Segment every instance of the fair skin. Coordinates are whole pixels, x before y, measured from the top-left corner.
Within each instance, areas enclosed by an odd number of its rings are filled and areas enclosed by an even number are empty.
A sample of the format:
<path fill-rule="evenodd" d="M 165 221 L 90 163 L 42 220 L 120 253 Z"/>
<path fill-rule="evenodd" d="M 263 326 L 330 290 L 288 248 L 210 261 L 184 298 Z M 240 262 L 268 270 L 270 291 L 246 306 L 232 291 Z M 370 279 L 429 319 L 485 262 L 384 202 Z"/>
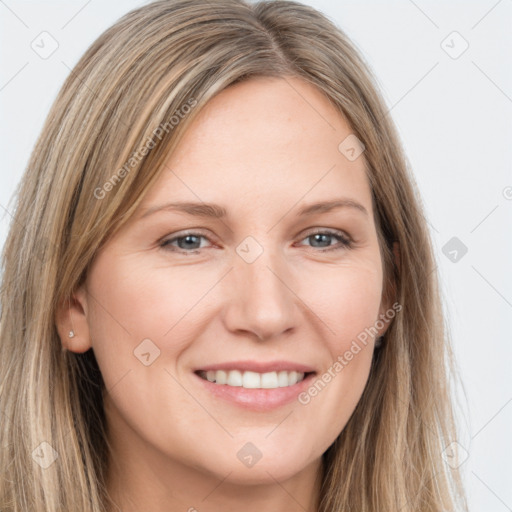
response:
<path fill-rule="evenodd" d="M 257 78 L 228 88 L 215 97 L 195 119 L 136 214 L 103 247 L 92 264 L 85 283 L 74 294 L 74 300 L 58 313 L 57 325 L 66 349 L 80 353 L 92 348 L 106 384 L 105 407 L 112 451 L 108 488 L 120 511 L 175 511 L 316 512 L 318 505 L 322 454 L 333 443 L 350 418 L 367 382 L 374 346 L 374 338 L 305 406 L 296 399 L 350 347 L 357 335 L 374 324 L 390 305 L 382 303 L 383 271 L 363 155 L 351 162 L 337 148 L 353 130 L 318 90 L 298 78 Z M 306 380 L 274 389 L 260 390 L 207 382 L 195 372 L 213 364 L 223 366 L 241 361 L 255 361 L 267 366 L 281 360 L 284 369 L 300 364 L 307 366 Z M 147 210 L 173 201 L 220 204 L 227 212 L 225 218 L 198 216 L 174 210 L 161 210 L 142 217 Z M 298 217 L 298 213 L 304 206 L 343 198 L 345 206 Z M 220 387 L 234 390 L 232 395 L 215 393 Z M 242 461 L 261 455 L 251 467 Z M 287 389 L 283 404 L 277 399 Z M 73 327 L 75 338 L 66 337 Z M 260 255 L 250 263 L 247 257 Z"/>

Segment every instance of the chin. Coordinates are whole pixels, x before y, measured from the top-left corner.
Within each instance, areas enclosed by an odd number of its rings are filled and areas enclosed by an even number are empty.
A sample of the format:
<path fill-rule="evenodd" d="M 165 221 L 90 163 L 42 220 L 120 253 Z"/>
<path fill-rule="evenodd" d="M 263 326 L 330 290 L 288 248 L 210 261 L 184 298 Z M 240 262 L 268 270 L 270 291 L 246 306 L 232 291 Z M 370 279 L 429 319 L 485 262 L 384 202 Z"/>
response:
<path fill-rule="evenodd" d="M 219 471 L 218 466 L 215 472 L 218 479 L 224 479 L 229 474 L 227 478 L 231 484 L 253 486 L 269 484 L 275 484 L 276 480 L 282 482 L 291 478 L 307 468 L 311 462 L 302 460 L 298 463 L 294 460 L 283 459 L 284 452 L 277 452 L 271 456 L 262 458 L 251 467 L 247 467 L 242 464 L 237 459 L 235 464 L 231 458 L 225 461 L 224 471 Z"/>
<path fill-rule="evenodd" d="M 232 484 L 247 485 L 260 485 L 284 481 L 307 469 L 313 464 L 319 464 L 322 454 L 320 448 L 317 457 L 311 451 L 312 447 L 302 443 L 287 443 L 282 435 L 271 442 L 262 435 L 245 435 L 244 439 L 253 439 L 253 442 L 247 441 L 232 441 L 229 446 L 218 447 L 216 450 L 203 447 L 212 454 L 206 459 L 203 453 L 198 455 L 198 461 L 203 469 L 221 480 L 227 477 Z M 264 435 L 269 435 L 267 430 Z"/>

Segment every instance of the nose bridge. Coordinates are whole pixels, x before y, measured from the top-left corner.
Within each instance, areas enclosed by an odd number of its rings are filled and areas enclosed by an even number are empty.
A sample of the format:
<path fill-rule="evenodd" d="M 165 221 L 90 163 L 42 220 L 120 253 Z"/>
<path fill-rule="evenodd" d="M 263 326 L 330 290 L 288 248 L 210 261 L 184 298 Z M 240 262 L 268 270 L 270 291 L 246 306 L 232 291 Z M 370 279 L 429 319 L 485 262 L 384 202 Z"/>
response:
<path fill-rule="evenodd" d="M 296 306 L 293 294 L 287 285 L 291 273 L 287 271 L 287 266 L 283 254 L 278 250 L 258 243 L 259 247 L 251 240 L 239 245 L 234 259 L 232 298 L 228 316 L 230 329 L 250 331 L 257 335 L 261 340 L 278 335 L 294 326 L 294 313 Z"/>

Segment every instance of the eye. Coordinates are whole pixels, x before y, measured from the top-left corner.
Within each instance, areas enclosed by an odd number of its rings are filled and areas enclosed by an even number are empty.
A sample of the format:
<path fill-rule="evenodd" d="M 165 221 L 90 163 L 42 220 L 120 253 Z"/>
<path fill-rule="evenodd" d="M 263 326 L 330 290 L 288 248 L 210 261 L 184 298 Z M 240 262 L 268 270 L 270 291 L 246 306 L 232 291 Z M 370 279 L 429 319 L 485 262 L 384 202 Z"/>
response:
<path fill-rule="evenodd" d="M 170 251 L 177 251 L 177 252 L 194 254 L 200 252 L 197 250 L 204 248 L 201 244 L 201 239 L 208 240 L 210 239 L 200 233 L 190 232 L 161 241 L 159 245 L 160 247 Z"/>
<path fill-rule="evenodd" d="M 311 247 L 316 248 L 320 248 L 322 252 L 345 249 L 351 247 L 352 241 L 347 235 L 340 231 L 336 231 L 321 229 L 319 229 L 309 234 L 302 240 L 306 240 L 310 239 L 312 242 Z M 331 242 L 333 239 L 338 240 L 338 245 L 332 245 Z"/>
<path fill-rule="evenodd" d="M 335 230 L 319 229 L 309 234 L 301 240 L 312 240 L 310 247 L 320 249 L 320 252 L 325 252 L 333 250 L 337 250 L 346 249 L 351 247 L 352 241 L 345 233 Z M 197 254 L 206 246 L 201 244 L 201 240 L 203 240 L 211 242 L 209 238 L 202 234 L 197 232 L 189 232 L 163 240 L 158 245 L 165 250 L 185 254 Z M 337 245 L 332 245 L 333 239 L 338 241 Z"/>

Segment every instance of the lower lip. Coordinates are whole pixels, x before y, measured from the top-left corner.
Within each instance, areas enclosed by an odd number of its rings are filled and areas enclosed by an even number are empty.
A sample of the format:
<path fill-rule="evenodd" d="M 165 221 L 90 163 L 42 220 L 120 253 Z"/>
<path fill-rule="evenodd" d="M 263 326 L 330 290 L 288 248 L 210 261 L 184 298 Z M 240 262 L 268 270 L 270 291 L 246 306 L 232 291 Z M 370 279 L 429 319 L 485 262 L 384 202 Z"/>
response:
<path fill-rule="evenodd" d="M 196 378 L 200 380 L 207 390 L 215 396 L 232 403 L 243 408 L 258 411 L 268 411 L 288 404 L 296 400 L 298 395 L 308 387 L 315 374 L 310 372 L 302 381 L 290 386 L 268 389 L 250 389 L 242 387 L 216 384 L 202 378 L 198 375 L 194 374 Z"/>

